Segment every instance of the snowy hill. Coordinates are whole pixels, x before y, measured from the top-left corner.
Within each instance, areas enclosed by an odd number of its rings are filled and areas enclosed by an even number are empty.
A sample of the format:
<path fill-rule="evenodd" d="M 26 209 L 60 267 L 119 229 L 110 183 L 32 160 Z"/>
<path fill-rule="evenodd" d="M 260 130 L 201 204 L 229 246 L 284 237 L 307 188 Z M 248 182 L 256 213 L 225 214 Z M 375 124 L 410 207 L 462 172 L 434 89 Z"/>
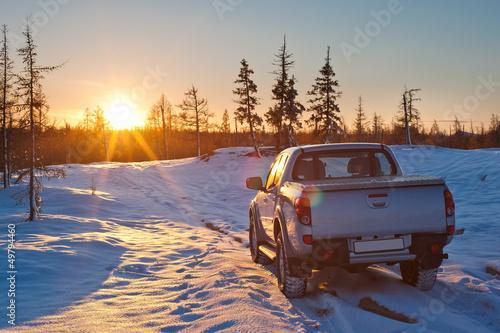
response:
<path fill-rule="evenodd" d="M 16 188 L 0 191 L 0 224 L 3 230 L 0 243 L 4 255 L 0 262 L 0 270 L 8 277 L 7 249 L 9 224 L 15 224 L 16 239 L 15 330 L 26 332 L 138 331 L 145 332 L 367 332 L 417 332 L 426 331 L 483 332 L 500 331 L 500 276 L 496 275 L 500 267 L 500 150 L 461 151 L 424 146 L 414 148 L 392 147 L 406 173 L 443 176 L 454 195 L 457 209 L 457 228 L 467 228 L 445 250 L 451 256 L 440 268 L 435 288 L 428 292 L 421 292 L 403 283 L 399 276 L 397 265 L 372 267 L 363 273 L 353 274 L 334 268 L 315 273 L 309 282 L 307 296 L 301 299 L 288 300 L 278 291 L 274 267 L 256 265 L 251 260 L 247 246 L 248 206 L 256 192 L 245 189 L 245 178 L 252 176 L 265 176 L 274 154 L 260 159 L 251 156 L 251 148 L 223 148 L 208 157 L 138 163 L 98 163 L 86 165 L 66 165 L 68 178 L 46 181 L 42 197 L 45 202 L 43 222 L 23 223 L 25 208 L 15 207 L 10 196 L 16 192 Z M 9 280 L 1 278 L 0 304 L 9 314 Z M 4 313 L 0 328 L 12 328 Z"/>

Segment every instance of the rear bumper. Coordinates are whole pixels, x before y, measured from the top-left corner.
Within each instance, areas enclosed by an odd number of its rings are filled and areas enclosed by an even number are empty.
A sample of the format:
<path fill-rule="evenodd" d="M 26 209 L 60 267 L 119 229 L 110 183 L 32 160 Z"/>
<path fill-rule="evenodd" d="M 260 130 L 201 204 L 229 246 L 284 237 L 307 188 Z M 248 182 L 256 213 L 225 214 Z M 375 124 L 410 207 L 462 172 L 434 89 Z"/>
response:
<path fill-rule="evenodd" d="M 343 266 L 384 263 L 396 263 L 406 261 L 418 261 L 424 269 L 438 268 L 446 256 L 443 253 L 443 248 L 446 244 L 447 238 L 445 234 L 415 234 L 413 235 L 408 235 L 408 240 L 412 239 L 410 244 L 405 244 L 405 249 L 356 254 L 349 245 L 350 240 L 343 238 L 315 240 L 313 243 L 313 253 L 302 261 L 297 258 L 290 258 L 298 276 L 309 273 L 313 270 L 317 270 L 329 266 Z M 430 251 L 433 244 L 439 244 L 439 251 L 435 252 Z"/>

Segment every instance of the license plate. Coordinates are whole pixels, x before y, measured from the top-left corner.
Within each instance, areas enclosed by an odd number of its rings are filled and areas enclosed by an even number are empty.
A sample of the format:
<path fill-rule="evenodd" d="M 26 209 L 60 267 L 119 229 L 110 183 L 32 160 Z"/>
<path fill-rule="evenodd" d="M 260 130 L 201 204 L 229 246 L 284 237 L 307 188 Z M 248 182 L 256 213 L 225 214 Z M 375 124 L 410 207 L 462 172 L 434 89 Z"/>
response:
<path fill-rule="evenodd" d="M 365 241 L 358 241 L 354 242 L 354 249 L 355 253 L 359 253 L 376 252 L 381 251 L 400 250 L 404 249 L 404 244 L 403 239 L 399 238 L 397 239 L 387 239 L 383 240 Z"/>

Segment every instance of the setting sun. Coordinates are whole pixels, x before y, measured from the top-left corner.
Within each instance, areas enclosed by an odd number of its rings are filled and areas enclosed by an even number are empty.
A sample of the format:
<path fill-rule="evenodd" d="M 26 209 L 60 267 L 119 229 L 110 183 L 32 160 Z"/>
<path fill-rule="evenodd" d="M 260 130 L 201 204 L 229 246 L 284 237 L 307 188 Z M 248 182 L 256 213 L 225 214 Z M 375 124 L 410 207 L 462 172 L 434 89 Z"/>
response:
<path fill-rule="evenodd" d="M 110 126 L 115 129 L 129 129 L 135 126 L 140 126 L 142 122 L 139 118 L 136 111 L 126 102 L 115 102 L 109 109 L 106 113 L 106 117 L 109 121 Z"/>

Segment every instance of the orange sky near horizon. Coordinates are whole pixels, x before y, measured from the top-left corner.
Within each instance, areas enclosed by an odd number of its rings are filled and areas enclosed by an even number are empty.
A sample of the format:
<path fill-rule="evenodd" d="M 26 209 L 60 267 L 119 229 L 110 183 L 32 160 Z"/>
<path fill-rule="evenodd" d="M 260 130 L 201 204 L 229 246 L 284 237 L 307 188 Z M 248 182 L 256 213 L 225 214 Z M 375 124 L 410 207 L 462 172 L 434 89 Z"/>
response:
<path fill-rule="evenodd" d="M 256 111 L 262 116 L 273 103 L 270 97 L 273 83 L 274 56 L 282 45 L 284 33 L 295 64 L 290 73 L 297 78 L 298 99 L 307 107 L 307 95 L 324 62 L 327 46 L 331 46 L 332 65 L 337 75 L 342 93 L 338 103 L 348 126 L 352 126 L 358 97 L 362 96 L 366 115 L 370 121 L 374 112 L 382 116 L 387 125 L 395 114 L 405 83 L 408 88 L 420 88 L 418 108 L 427 130 L 436 119 L 444 130 L 456 117 L 469 126 L 471 119 L 477 127 L 482 121 L 487 128 L 492 113 L 500 114 L 500 46 L 497 42 L 500 24 L 496 17 L 500 4 L 494 1 L 486 1 L 479 4 L 464 2 L 445 2 L 397 0 L 360 2 L 319 1 L 314 4 L 296 1 L 278 1 L 274 2 L 233 0 L 197 1 L 122 1 L 71 0 L 16 1 L 0 0 L 0 24 L 7 24 L 10 30 L 11 53 L 17 47 L 26 15 L 31 15 L 34 25 L 39 65 L 54 65 L 68 61 L 62 68 L 46 75 L 42 83 L 51 109 L 49 116 L 74 124 L 83 119 L 83 110 L 101 107 L 112 121 L 115 127 L 142 126 L 146 114 L 163 92 L 176 111 L 190 85 L 198 88 L 200 96 L 208 100 L 210 111 L 215 113 L 218 123 L 225 108 L 232 114 L 236 106 L 232 92 L 239 70 L 241 59 L 246 58 L 255 73 L 253 78 L 258 87 L 260 103 Z M 19 58 L 13 53 L 17 70 L 21 66 Z"/>

